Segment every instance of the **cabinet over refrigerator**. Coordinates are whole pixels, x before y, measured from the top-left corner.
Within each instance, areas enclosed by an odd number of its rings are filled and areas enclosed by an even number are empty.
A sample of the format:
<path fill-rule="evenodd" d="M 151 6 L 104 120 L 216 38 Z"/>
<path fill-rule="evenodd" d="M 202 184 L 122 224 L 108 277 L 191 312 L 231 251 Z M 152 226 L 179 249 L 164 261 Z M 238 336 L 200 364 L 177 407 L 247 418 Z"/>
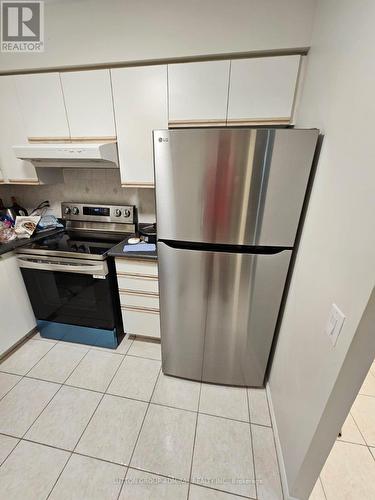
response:
<path fill-rule="evenodd" d="M 154 131 L 154 146 L 158 240 L 162 358 L 163 372 L 169 375 L 212 383 L 245 386 L 262 386 L 303 204 L 319 133 L 318 130 L 286 129 L 223 128 L 219 129 L 183 129 Z"/>

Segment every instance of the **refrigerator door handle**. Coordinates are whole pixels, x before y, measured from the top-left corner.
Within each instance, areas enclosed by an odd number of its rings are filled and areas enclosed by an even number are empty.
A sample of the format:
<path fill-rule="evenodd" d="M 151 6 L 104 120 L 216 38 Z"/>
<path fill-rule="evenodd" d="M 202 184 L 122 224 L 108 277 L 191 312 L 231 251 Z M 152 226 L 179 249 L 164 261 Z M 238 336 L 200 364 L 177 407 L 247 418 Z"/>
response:
<path fill-rule="evenodd" d="M 246 254 L 276 255 L 286 250 L 292 250 L 292 247 L 268 246 L 237 245 L 226 244 L 206 243 L 160 239 L 157 242 L 162 243 L 171 248 L 185 250 L 213 252 L 235 253 Z"/>

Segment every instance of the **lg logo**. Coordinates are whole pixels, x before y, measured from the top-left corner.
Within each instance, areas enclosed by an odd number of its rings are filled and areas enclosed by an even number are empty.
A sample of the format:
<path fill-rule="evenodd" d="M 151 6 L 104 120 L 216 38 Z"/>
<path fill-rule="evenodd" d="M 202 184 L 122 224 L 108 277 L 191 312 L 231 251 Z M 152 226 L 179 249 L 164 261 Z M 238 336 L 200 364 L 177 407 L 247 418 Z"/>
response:
<path fill-rule="evenodd" d="M 39 52 L 44 50 L 43 43 L 43 12 L 44 2 L 38 1 L 26 1 L 22 2 L 12 1 L 1 1 L 1 12 L 2 16 L 1 31 L 2 36 L 1 45 L 2 51 L 31 52 Z"/>

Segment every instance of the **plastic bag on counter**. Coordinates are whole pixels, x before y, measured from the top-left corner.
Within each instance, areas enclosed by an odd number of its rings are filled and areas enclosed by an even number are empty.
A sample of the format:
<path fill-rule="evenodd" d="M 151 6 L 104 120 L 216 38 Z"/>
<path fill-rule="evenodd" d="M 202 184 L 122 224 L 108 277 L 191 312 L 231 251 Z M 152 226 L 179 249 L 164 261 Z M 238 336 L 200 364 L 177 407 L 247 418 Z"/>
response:
<path fill-rule="evenodd" d="M 14 229 L 8 222 L 9 221 L 0 221 L 0 243 L 6 243 L 16 238 L 16 235 Z"/>
<path fill-rule="evenodd" d="M 18 238 L 30 238 L 35 231 L 40 220 L 41 216 L 17 216 L 16 218 L 14 230 Z"/>

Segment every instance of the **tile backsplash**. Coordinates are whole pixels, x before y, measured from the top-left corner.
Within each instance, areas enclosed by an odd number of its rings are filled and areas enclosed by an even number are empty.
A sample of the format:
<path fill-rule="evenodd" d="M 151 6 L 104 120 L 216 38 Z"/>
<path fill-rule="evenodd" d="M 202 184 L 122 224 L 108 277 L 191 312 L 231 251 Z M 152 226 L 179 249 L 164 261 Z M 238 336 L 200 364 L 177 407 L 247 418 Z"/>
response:
<path fill-rule="evenodd" d="M 26 185 L 0 185 L 0 197 L 6 205 L 10 204 L 10 197 L 15 196 L 19 204 L 30 210 L 45 200 L 49 200 L 51 205 L 49 212 L 61 217 L 61 202 L 66 201 L 86 203 L 119 204 L 129 204 L 137 206 L 139 222 L 155 222 L 155 198 L 154 189 L 122 188 L 119 171 L 115 169 L 63 169 L 64 183 L 58 184 L 34 186 Z"/>

